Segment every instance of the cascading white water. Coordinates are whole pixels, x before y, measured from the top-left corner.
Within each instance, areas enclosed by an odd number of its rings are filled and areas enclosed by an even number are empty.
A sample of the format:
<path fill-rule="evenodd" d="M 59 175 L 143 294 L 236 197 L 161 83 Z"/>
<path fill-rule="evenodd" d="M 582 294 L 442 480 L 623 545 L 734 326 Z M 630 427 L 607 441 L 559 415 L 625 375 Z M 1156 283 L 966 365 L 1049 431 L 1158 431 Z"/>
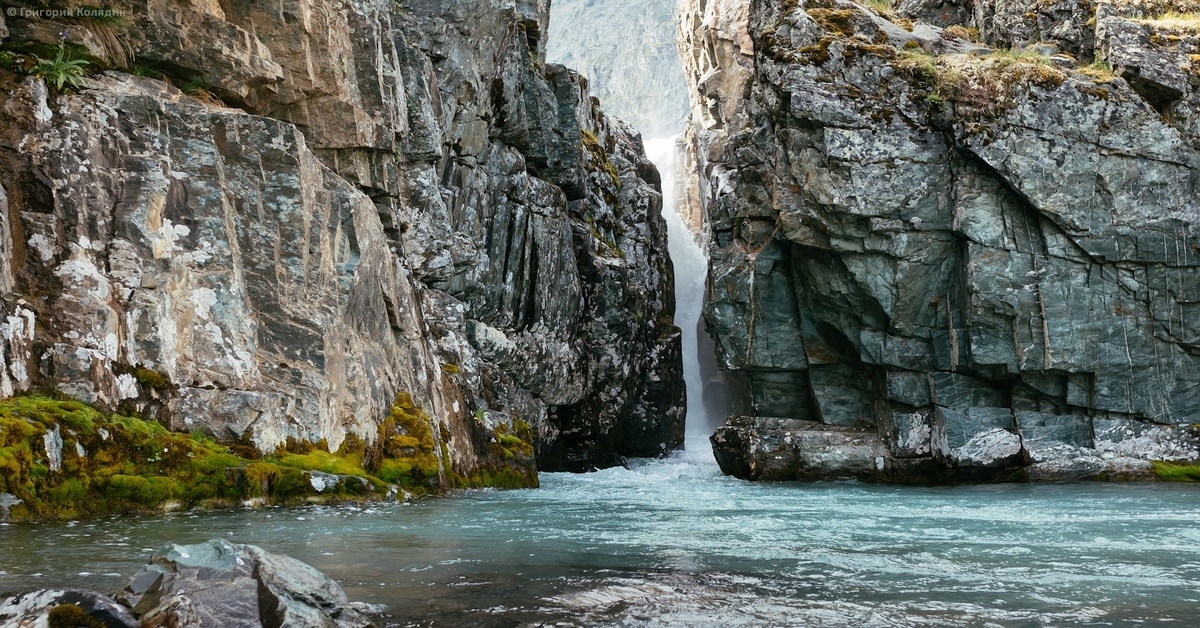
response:
<path fill-rule="evenodd" d="M 712 451 L 708 440 L 715 422 L 725 417 L 712 417 L 704 398 L 706 384 L 701 366 L 700 335 L 700 321 L 704 300 L 708 260 L 693 231 L 684 222 L 677 210 L 675 194 L 676 148 L 677 137 L 657 138 L 644 141 L 647 155 L 660 171 L 664 199 L 662 212 L 668 227 L 669 253 L 673 261 L 676 286 L 676 324 L 682 331 L 682 348 L 684 377 L 687 389 L 687 412 L 685 442 L 686 457 L 692 460 L 712 461 Z"/>

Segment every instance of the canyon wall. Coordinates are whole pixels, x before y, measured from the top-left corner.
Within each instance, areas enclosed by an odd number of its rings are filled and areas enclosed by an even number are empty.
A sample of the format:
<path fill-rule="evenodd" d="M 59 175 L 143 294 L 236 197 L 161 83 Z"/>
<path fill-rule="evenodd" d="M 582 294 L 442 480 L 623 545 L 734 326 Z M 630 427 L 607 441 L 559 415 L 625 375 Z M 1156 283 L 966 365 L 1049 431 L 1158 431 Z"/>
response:
<path fill-rule="evenodd" d="M 619 464 L 624 456 L 660 456 L 682 443 L 684 394 L 659 178 L 634 130 L 602 113 L 580 75 L 545 61 L 548 3 L 537 0 L 227 2 L 196 0 L 127 0 L 110 3 L 117 19 L 42 16 L 20 11 L 0 23 L 4 54 L 0 84 L 0 395 L 47 388 L 105 407 L 139 411 L 179 431 L 200 431 L 269 451 L 291 440 L 322 441 L 335 450 L 351 433 L 371 443 L 398 393 L 407 393 L 430 415 L 444 473 L 466 475 L 507 462 L 498 437 L 520 433 L 533 440 L 540 469 L 579 470 Z M 82 88 L 48 86 L 32 66 L 60 50 L 90 62 Z"/>
<path fill-rule="evenodd" d="M 694 167 L 689 195 L 713 230 L 706 322 L 718 346 L 718 360 L 737 389 L 738 413 L 712 439 L 725 472 L 761 480 L 850 477 L 893 482 L 1152 477 L 1150 461 L 1195 461 L 1200 413 L 1200 144 L 1198 35 L 1193 26 L 1157 17 L 1179 3 L 902 2 L 897 9 L 838 0 L 684 0 L 679 37 L 693 105 L 687 140 Z"/>

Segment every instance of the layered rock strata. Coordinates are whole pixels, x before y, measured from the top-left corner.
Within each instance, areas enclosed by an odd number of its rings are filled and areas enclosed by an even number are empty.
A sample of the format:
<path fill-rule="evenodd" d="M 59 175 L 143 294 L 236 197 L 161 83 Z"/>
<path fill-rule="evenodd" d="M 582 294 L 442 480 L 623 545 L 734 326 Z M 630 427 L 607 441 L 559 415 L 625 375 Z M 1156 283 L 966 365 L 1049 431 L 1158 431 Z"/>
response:
<path fill-rule="evenodd" d="M 842 1 L 720 0 L 688 2 L 681 24 L 681 49 L 693 92 L 689 142 L 695 167 L 691 197 L 703 210 L 712 230 L 707 320 L 723 368 L 740 389 L 738 415 L 712 438 L 724 471 L 749 478 L 860 477 L 884 482 L 1153 477 L 1150 460 L 1197 461 L 1196 423 L 1200 420 L 1200 209 L 1196 194 L 1200 165 L 1195 110 L 1197 32 L 1146 3 L 970 3 L 904 2 L 898 12 Z"/>
<path fill-rule="evenodd" d="M 680 444 L 684 405 L 659 180 L 634 131 L 600 112 L 582 77 L 545 61 L 546 3 L 533 1 L 404 2 L 180 3 L 141 0 L 109 3 L 124 16 L 117 20 L 43 19 L 24 12 L 6 22 L 7 69 L 0 70 L 0 183 L 0 310 L 1 393 L 52 387 L 93 404 L 137 410 L 181 431 L 197 430 L 271 451 L 291 440 L 340 445 L 350 434 L 373 443 L 398 392 L 408 393 L 429 416 L 445 477 L 468 477 L 499 462 L 501 436 L 532 426 L 542 469 L 579 469 L 616 464 L 626 455 L 659 455 Z M 80 90 L 48 88 L 31 64 L 52 55 L 60 41 L 72 56 L 89 59 L 91 75 Z"/>

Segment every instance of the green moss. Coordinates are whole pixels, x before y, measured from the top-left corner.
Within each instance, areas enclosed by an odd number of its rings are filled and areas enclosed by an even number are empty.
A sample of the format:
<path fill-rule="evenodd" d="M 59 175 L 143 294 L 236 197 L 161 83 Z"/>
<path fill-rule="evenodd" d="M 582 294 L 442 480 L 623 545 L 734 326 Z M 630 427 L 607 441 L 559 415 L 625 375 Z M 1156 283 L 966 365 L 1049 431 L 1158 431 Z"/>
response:
<path fill-rule="evenodd" d="M 958 24 L 953 24 L 944 29 L 942 38 L 957 38 L 968 41 L 977 43 L 981 42 L 981 37 L 979 29 L 974 27 Z"/>
<path fill-rule="evenodd" d="M 380 426 L 378 442 L 380 450 L 374 470 L 381 480 L 411 489 L 429 489 L 439 487 L 441 480 L 441 465 L 437 455 L 431 418 L 415 405 L 410 395 L 401 392 L 393 404 L 388 416 Z"/>
<path fill-rule="evenodd" d="M 1161 481 L 1176 482 L 1196 482 L 1200 481 L 1200 465 L 1168 462 L 1152 461 L 1151 463 L 1155 474 Z"/>
<path fill-rule="evenodd" d="M 325 451 L 315 450 L 308 454 L 289 454 L 282 457 L 277 463 L 282 466 L 305 470 L 314 470 L 337 475 L 344 475 L 367 476 L 367 472 L 351 457 L 345 457 Z"/>
<path fill-rule="evenodd" d="M 167 477 L 114 474 L 109 478 L 103 489 L 105 497 L 109 500 L 121 504 L 127 504 L 130 509 L 135 509 L 146 506 L 153 508 L 159 507 L 167 500 L 177 495 L 180 491 L 175 481 Z"/>
<path fill-rule="evenodd" d="M 455 475 L 455 486 L 459 488 L 490 488 L 509 489 L 536 488 L 538 484 L 536 472 L 526 471 L 509 467 L 479 469 L 467 476 Z"/>
<path fill-rule="evenodd" d="M 855 33 L 854 20 L 858 12 L 852 9 L 840 9 L 810 8 L 806 11 L 819 25 L 827 31 L 845 36 L 851 36 Z"/>
<path fill-rule="evenodd" d="M 441 366 L 442 371 L 449 374 L 460 374 L 460 368 L 458 365 L 449 363 L 443 363 Z"/>
<path fill-rule="evenodd" d="M 447 468 L 449 429 L 435 432 L 433 420 L 405 393 L 400 393 L 371 444 L 352 434 L 335 453 L 324 444 L 291 440 L 272 455 L 264 456 L 234 445 L 221 445 L 207 435 L 174 433 L 155 422 L 120 414 L 108 414 L 82 403 L 37 394 L 0 400 L 0 492 L 11 493 L 24 502 L 9 509 L 12 520 L 52 520 L 124 512 L 155 512 L 170 507 L 229 507 L 255 500 L 278 504 L 368 498 L 388 493 L 388 484 L 397 484 L 414 494 L 438 492 L 445 486 L 517 488 L 538 485 L 530 425 L 517 420 L 496 430 L 482 468 L 462 477 Z M 63 443 L 60 468 L 51 469 L 45 446 L 46 432 L 57 429 Z M 472 428 L 490 433 L 480 421 Z M 333 481 L 315 471 L 338 476 Z"/>
<path fill-rule="evenodd" d="M 621 189 L 622 185 L 618 170 L 611 160 L 607 152 L 601 144 L 595 134 L 587 130 L 582 130 L 582 137 L 584 146 L 593 158 L 593 165 L 604 171 L 609 175 L 617 189 Z"/>
<path fill-rule="evenodd" d="M 74 604 L 62 604 L 51 609 L 48 615 L 48 628 L 105 628 L 106 624 L 102 621 L 88 614 L 80 607 Z"/>
<path fill-rule="evenodd" d="M 458 488 L 493 488 L 510 489 L 535 487 L 539 485 L 534 458 L 534 449 L 529 443 L 532 439 L 533 432 L 529 424 L 514 417 L 511 427 L 503 422 L 494 429 L 496 441 L 489 445 L 491 462 L 466 474 L 451 472 L 451 484 Z"/>
<path fill-rule="evenodd" d="M 144 387 L 159 391 L 165 391 L 171 389 L 171 384 L 167 376 L 159 372 L 139 367 L 134 369 L 133 374 L 134 378 Z"/>
<path fill-rule="evenodd" d="M 815 65 L 821 65 L 830 59 L 829 48 L 834 39 L 828 36 L 823 38 L 816 44 L 800 48 L 797 52 L 798 61 Z"/>
<path fill-rule="evenodd" d="M 9 492 L 24 501 L 8 513 L 14 520 L 35 519 L 50 520 L 120 512 L 155 512 L 175 503 L 183 507 L 236 505 L 253 498 L 282 503 L 364 496 L 388 491 L 386 483 L 363 469 L 367 448 L 361 439 L 350 436 L 336 454 L 310 444 L 290 443 L 291 449 L 263 459 L 240 454 L 204 435 L 173 433 L 157 423 L 119 414 L 106 414 L 79 402 L 31 394 L 0 401 L 0 492 Z M 45 449 L 45 433 L 57 428 L 63 441 L 60 469 L 52 470 Z M 358 476 L 363 480 L 347 479 L 318 492 L 308 471 L 319 471 L 340 476 Z M 428 459 L 419 459 L 418 470 L 429 471 Z M 421 444 L 402 440 L 403 445 Z M 435 458 L 432 475 L 437 475 Z"/>

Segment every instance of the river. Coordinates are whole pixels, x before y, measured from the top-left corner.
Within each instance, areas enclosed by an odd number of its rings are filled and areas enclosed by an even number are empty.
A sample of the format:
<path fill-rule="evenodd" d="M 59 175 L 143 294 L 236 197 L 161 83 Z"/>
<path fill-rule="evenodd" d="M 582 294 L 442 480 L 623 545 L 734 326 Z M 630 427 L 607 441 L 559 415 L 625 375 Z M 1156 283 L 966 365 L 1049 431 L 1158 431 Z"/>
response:
<path fill-rule="evenodd" d="M 709 460 L 654 460 L 586 475 L 544 474 L 541 490 L 477 491 L 405 505 L 280 508 L 113 518 L 77 523 L 4 525 L 0 530 L 0 591 L 67 585 L 110 591 L 120 588 L 157 547 L 168 542 L 197 542 L 216 537 L 255 544 L 305 560 L 343 583 L 353 599 L 388 605 L 390 626 L 558 625 L 701 626 L 773 625 L 988 626 L 1194 624 L 1200 604 L 1200 492 L 1189 486 L 1110 484 L 972 486 L 948 488 L 889 487 L 853 483 L 751 484 L 721 476 Z"/>

